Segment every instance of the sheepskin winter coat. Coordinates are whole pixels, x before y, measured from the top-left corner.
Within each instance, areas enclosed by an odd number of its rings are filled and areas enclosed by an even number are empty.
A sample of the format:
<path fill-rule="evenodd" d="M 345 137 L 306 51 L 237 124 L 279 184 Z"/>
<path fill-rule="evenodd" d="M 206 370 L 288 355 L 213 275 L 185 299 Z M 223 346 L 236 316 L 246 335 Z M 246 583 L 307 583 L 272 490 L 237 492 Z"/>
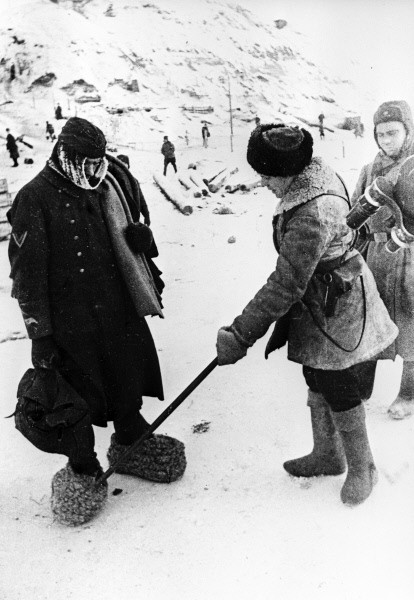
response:
<path fill-rule="evenodd" d="M 162 381 L 157 354 L 151 334 L 145 319 L 138 317 L 118 266 L 102 208 L 104 197 L 102 184 L 95 190 L 82 189 L 47 165 L 36 177 L 21 189 L 15 199 L 9 216 L 12 226 L 9 253 L 13 283 L 12 294 L 19 302 L 29 337 L 33 339 L 51 334 L 62 351 L 64 360 L 61 372 L 78 393 L 89 403 L 92 423 L 104 426 L 109 419 L 121 418 L 140 407 L 142 394 L 163 399 Z"/>
<path fill-rule="evenodd" d="M 386 237 L 392 229 L 392 224 L 389 220 L 392 214 L 388 207 L 384 207 L 368 221 L 371 234 L 383 234 L 384 240 L 378 235 L 376 240 L 370 241 L 367 254 L 367 263 L 375 278 L 380 295 L 383 300 L 392 319 L 399 328 L 399 336 L 395 341 L 379 358 L 394 359 L 398 355 L 407 360 L 414 361 L 414 247 L 412 246 L 392 254 L 385 250 Z M 376 177 L 386 175 L 397 169 L 409 154 L 413 154 L 413 147 L 396 161 L 379 152 L 374 161 L 362 168 L 352 199 L 352 203 L 356 202 Z M 411 222 L 405 221 L 409 230 L 413 232 L 414 222 L 411 218 Z M 403 216 L 407 219 L 407 215 Z"/>
<path fill-rule="evenodd" d="M 359 253 L 355 250 L 349 251 L 347 258 L 352 259 L 355 281 L 352 289 L 339 298 L 334 315 L 326 318 L 323 308 L 327 285 L 314 272 L 345 253 L 350 246 L 352 234 L 346 224 L 345 218 L 349 210 L 347 202 L 331 193 L 344 196 L 344 188 L 334 171 L 318 158 L 313 158 L 311 164 L 296 177 L 277 208 L 277 217 L 274 222 L 275 236 L 279 252 L 275 271 L 233 324 L 235 331 L 250 345 L 266 333 L 270 325 L 291 310 L 288 338 L 288 359 L 318 369 L 341 370 L 374 357 L 394 340 L 398 332 L 391 320 L 379 295 L 372 275 Z M 361 343 L 354 351 L 363 330 L 364 314 L 363 294 L 360 273 L 365 287 L 366 321 Z M 322 333 L 322 329 L 346 350 L 340 349 Z"/>

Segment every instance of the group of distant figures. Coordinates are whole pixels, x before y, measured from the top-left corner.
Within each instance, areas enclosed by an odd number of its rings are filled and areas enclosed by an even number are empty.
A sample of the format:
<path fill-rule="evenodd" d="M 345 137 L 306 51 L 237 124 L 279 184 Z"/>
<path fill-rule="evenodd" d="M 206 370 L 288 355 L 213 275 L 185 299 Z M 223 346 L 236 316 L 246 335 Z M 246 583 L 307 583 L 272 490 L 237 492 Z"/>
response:
<path fill-rule="evenodd" d="M 164 167 L 163 174 L 166 175 L 168 165 L 171 164 L 177 173 L 175 150 L 174 144 L 168 138 L 168 136 L 164 136 L 161 152 L 164 157 Z M 7 148 L 13 161 L 13 167 L 17 167 L 18 163 L 19 153 L 16 140 L 7 128 Z M 210 133 L 207 123 L 204 121 L 201 129 L 202 143 L 204 148 L 208 148 Z M 53 124 L 46 120 L 46 139 L 53 142 L 57 139 Z M 325 117 L 323 113 L 318 116 L 319 126 L 319 132 L 321 140 L 325 138 L 325 132 L 324 121 Z M 363 137 L 364 131 L 364 125 L 358 122 L 354 129 L 355 137 Z M 67 119 L 63 115 L 61 105 L 58 103 L 55 109 L 55 120 Z M 256 115 L 255 120 L 255 127 L 260 126 L 261 122 L 260 118 Z"/>
<path fill-rule="evenodd" d="M 17 138 L 11 133 L 9 128 L 6 128 L 6 147 L 13 162 L 12 167 L 18 167 L 19 165 L 18 158 L 19 160 L 20 155 L 17 142 L 22 140 L 23 135 Z M 57 138 L 53 124 L 46 120 L 46 138 L 52 142 L 54 142 Z M 55 109 L 55 120 L 67 119 L 63 116 L 62 109 L 59 103 L 58 103 Z M 32 159 L 27 159 L 32 162 Z M 30 145 L 26 143 L 30 147 Z"/>

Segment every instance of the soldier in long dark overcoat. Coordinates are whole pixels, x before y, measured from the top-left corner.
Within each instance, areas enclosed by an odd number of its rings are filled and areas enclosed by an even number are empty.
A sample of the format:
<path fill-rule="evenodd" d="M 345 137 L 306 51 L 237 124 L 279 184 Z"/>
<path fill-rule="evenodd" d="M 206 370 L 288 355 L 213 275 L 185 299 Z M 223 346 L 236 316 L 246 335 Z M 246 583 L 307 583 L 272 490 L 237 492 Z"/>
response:
<path fill-rule="evenodd" d="M 13 167 L 17 167 L 18 163 L 19 153 L 15 137 L 10 133 L 10 129 L 7 128 L 6 131 L 7 134 L 6 139 L 6 147 L 9 153 L 10 157 L 13 161 Z"/>
<path fill-rule="evenodd" d="M 145 315 L 162 315 L 160 299 L 161 279 L 152 259 L 156 253 L 151 229 L 139 222 L 141 189 L 122 162 L 105 154 L 106 140 L 101 130 L 86 120 L 74 117 L 66 123 L 46 165 L 36 177 L 21 189 L 15 199 L 9 215 L 12 227 L 9 251 L 13 283 L 12 294 L 18 300 L 32 346 L 32 362 L 36 369 L 57 369 L 67 382 L 88 404 L 91 427 L 84 433 L 91 441 L 81 453 L 75 449 L 68 451 L 68 466 L 55 476 L 52 506 L 58 520 L 76 522 L 79 505 L 84 513 L 83 499 L 73 498 L 73 481 L 78 479 L 87 486 L 101 471 L 94 449 L 92 424 L 105 427 L 108 421 L 113 421 L 115 431 L 108 454 L 110 464 L 148 429 L 148 425 L 140 412 L 143 395 L 163 399 L 162 379 L 156 350 Z M 141 451 L 132 455 L 122 467 L 123 472 L 154 480 L 169 482 L 182 475 L 186 463 L 182 443 L 166 436 L 152 436 Z"/>
<path fill-rule="evenodd" d="M 274 217 L 274 239 L 278 254 L 276 268 L 267 281 L 232 324 L 219 330 L 217 344 L 219 365 L 233 363 L 245 356 L 248 348 L 264 335 L 272 323 L 277 323 L 266 352 L 288 343 L 288 358 L 303 365 L 303 373 L 309 389 L 308 395 L 315 448 L 310 455 L 285 462 L 284 467 L 292 476 L 305 477 L 342 474 L 348 466 L 348 474 L 341 492 L 341 499 L 345 504 L 354 505 L 363 502 L 371 493 L 377 474 L 368 440 L 363 403 L 367 386 L 372 386 L 375 372 L 375 363 L 370 360 L 392 343 L 398 332 L 379 296 L 373 277 L 361 255 L 352 246 L 353 235 L 345 221 L 349 207 L 342 182 L 333 170 L 318 157 L 313 157 L 313 142 L 308 130 L 280 125 L 262 125 L 251 133 L 246 160 L 262 177 L 262 182 L 279 198 Z"/>

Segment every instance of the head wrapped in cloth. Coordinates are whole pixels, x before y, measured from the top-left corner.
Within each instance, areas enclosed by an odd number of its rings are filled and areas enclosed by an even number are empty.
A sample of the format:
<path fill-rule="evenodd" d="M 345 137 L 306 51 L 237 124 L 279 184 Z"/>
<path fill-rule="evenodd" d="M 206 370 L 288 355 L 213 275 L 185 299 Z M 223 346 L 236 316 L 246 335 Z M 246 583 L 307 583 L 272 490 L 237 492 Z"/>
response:
<path fill-rule="evenodd" d="M 247 152 L 247 161 L 257 173 L 265 176 L 286 177 L 297 175 L 311 162 L 313 151 L 313 139 L 309 132 L 303 129 L 282 124 L 267 124 L 256 127 L 250 137 Z"/>
<path fill-rule="evenodd" d="M 77 185 L 85 189 L 95 189 L 100 183 L 105 176 L 107 171 L 107 160 L 105 157 L 106 143 L 106 139 L 103 133 L 99 128 L 88 121 L 79 117 L 72 117 L 66 123 L 58 137 L 57 146 L 57 158 L 60 166 L 64 173 L 68 177 Z M 85 164 L 88 159 L 94 160 L 94 171 L 92 176 L 85 172 Z"/>

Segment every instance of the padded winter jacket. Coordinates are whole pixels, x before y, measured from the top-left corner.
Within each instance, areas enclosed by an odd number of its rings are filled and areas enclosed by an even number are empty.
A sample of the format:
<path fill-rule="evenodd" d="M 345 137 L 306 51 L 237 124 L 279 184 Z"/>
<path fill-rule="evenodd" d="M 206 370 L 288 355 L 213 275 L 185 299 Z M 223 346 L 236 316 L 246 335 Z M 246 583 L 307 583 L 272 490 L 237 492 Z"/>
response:
<path fill-rule="evenodd" d="M 344 187 L 333 170 L 318 158 L 313 158 L 311 164 L 293 180 L 289 190 L 280 202 L 274 227 L 279 253 L 275 269 L 264 285 L 233 323 L 232 327 L 240 338 L 250 345 L 265 334 L 270 326 L 290 310 L 288 341 L 288 359 L 318 369 L 341 370 L 374 357 L 393 342 L 398 332 L 397 327 L 393 324 L 379 295 L 372 275 L 362 258 L 356 250 L 348 251 L 352 240 L 352 234 L 345 221 L 349 208 L 347 200 L 332 194 L 345 195 Z M 351 289 L 339 298 L 333 316 L 327 317 L 325 313 L 326 284 L 319 272 L 345 255 L 346 260 L 352 259 L 355 280 Z"/>
<path fill-rule="evenodd" d="M 175 148 L 171 141 L 167 141 L 165 142 L 164 142 L 161 148 L 161 152 L 164 156 L 166 158 L 174 158 L 175 156 Z"/>
<path fill-rule="evenodd" d="M 409 247 L 392 254 L 385 250 L 386 243 L 393 224 L 391 210 L 387 207 L 383 207 L 368 222 L 370 232 L 374 238 L 369 243 L 367 255 L 367 263 L 373 274 L 381 297 L 384 302 L 391 317 L 399 329 L 399 336 L 379 358 L 394 359 L 398 355 L 407 360 L 414 361 L 414 246 Z M 414 153 L 412 146 L 398 160 L 394 160 L 379 152 L 373 162 L 364 166 L 361 172 L 354 192 L 351 201 L 354 204 L 376 177 L 388 175 L 392 171 L 397 170 L 408 155 Z"/>

